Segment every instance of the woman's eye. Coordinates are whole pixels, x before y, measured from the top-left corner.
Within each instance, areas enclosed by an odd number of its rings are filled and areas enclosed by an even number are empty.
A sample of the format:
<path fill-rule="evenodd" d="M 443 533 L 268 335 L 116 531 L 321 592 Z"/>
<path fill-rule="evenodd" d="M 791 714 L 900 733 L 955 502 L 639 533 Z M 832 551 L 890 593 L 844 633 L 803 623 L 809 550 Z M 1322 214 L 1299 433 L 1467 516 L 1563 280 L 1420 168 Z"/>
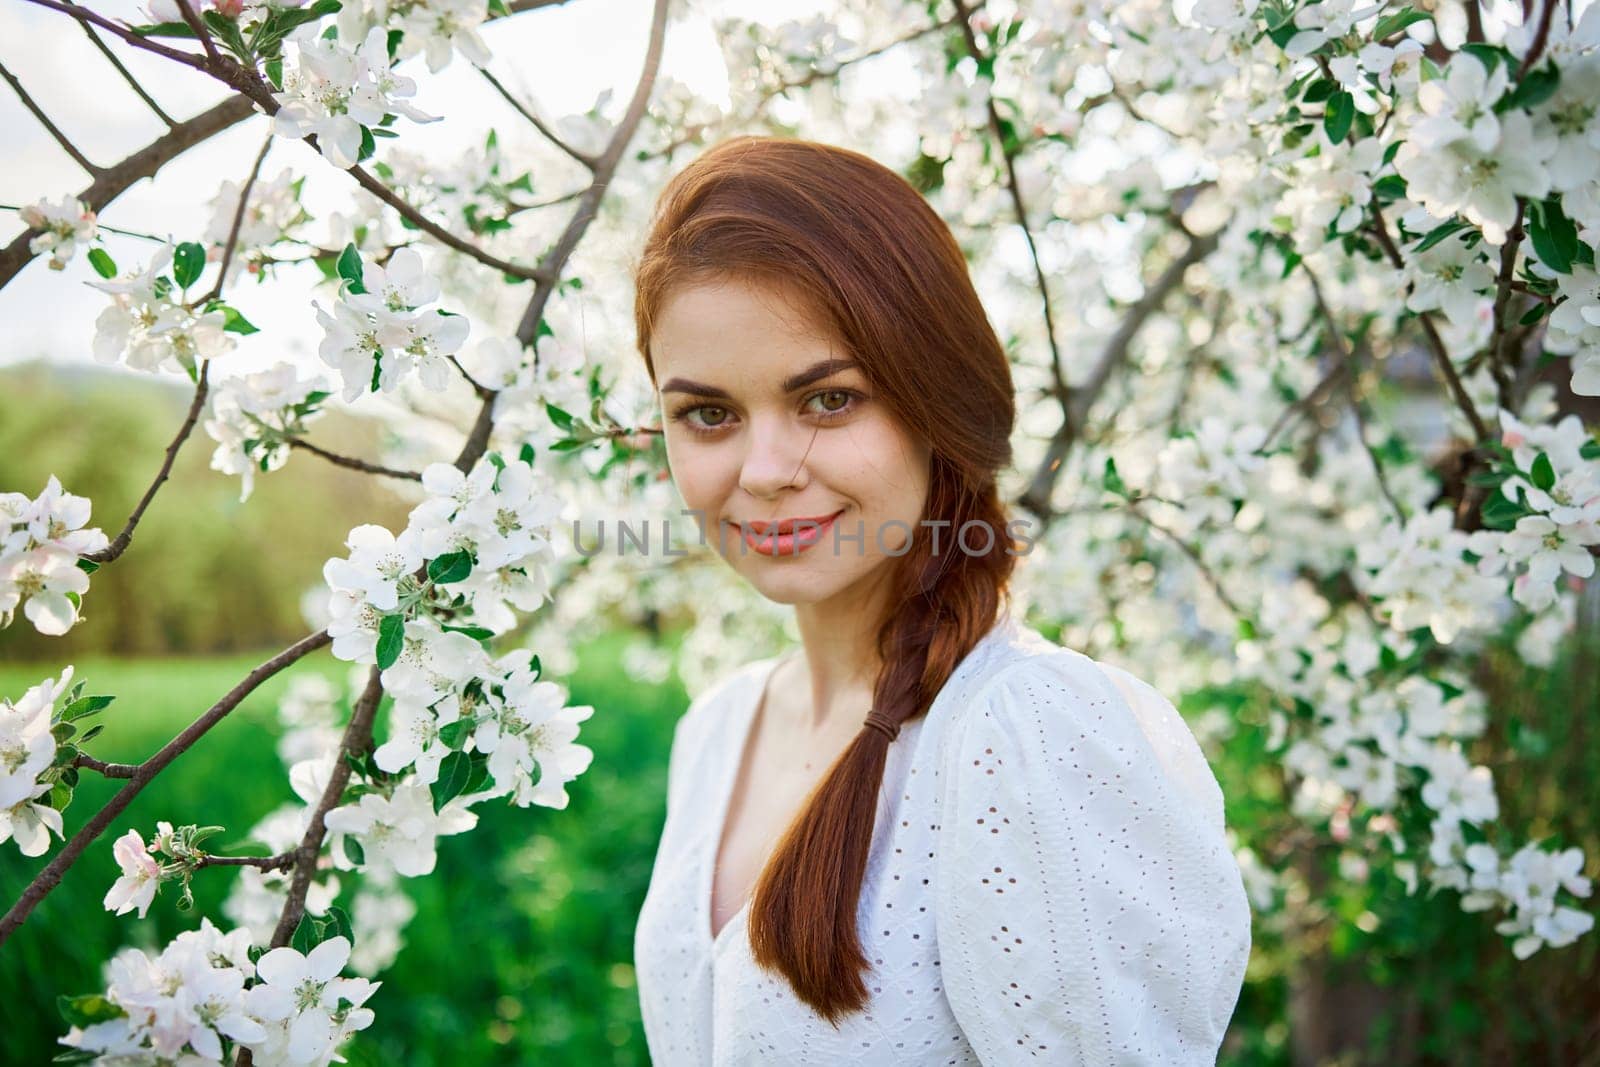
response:
<path fill-rule="evenodd" d="M 701 426 L 712 428 L 719 426 L 726 421 L 728 414 L 727 410 L 719 407 L 709 406 L 702 406 L 691 410 L 699 415 L 698 421 Z"/>
<path fill-rule="evenodd" d="M 823 415 L 835 415 L 842 414 L 848 411 L 856 395 L 850 390 L 828 390 L 814 394 L 808 399 L 808 403 L 814 402 L 818 405 L 814 410 Z"/>

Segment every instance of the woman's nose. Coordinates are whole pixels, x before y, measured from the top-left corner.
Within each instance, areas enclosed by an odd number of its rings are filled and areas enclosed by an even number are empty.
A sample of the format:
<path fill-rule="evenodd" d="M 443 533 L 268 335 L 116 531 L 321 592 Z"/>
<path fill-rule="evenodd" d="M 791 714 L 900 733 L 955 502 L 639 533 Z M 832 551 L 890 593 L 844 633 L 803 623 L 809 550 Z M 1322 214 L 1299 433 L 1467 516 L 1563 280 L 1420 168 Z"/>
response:
<path fill-rule="evenodd" d="M 773 419 L 752 421 L 739 479 L 740 487 L 757 498 L 768 498 L 783 490 L 803 488 L 809 479 L 806 465 L 810 447 L 815 435 L 813 428 Z"/>

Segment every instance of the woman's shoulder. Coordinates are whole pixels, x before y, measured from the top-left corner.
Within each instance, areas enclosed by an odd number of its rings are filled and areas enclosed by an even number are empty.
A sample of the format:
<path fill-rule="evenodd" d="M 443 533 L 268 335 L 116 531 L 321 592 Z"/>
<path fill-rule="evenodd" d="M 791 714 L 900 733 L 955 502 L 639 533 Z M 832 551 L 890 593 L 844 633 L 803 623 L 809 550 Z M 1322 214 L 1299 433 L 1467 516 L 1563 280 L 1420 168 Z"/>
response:
<path fill-rule="evenodd" d="M 1148 765 L 1183 794 L 1211 826 L 1222 826 L 1223 799 L 1218 782 L 1193 733 L 1172 702 L 1159 688 L 1127 669 L 1052 641 L 1027 625 L 1014 624 L 991 640 L 967 683 L 968 693 L 952 710 L 953 751 L 946 751 L 947 759 L 961 760 L 960 750 L 976 744 L 987 750 L 995 739 L 1031 750 L 1048 765 L 1067 751 L 1074 764 L 1124 767 L 1134 763 Z"/>

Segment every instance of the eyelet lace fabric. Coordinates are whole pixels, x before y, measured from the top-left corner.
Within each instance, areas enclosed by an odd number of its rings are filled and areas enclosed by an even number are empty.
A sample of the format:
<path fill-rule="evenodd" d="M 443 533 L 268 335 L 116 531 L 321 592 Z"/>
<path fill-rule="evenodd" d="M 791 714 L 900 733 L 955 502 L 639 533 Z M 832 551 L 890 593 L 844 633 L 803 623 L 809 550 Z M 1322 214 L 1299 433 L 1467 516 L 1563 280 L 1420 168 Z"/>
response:
<path fill-rule="evenodd" d="M 889 750 L 857 916 L 861 942 L 874 968 L 864 976 L 872 1000 L 836 1029 L 795 997 L 783 978 L 755 966 L 740 909 L 713 939 L 710 927 L 711 868 L 747 730 L 774 657 L 748 664 L 696 698 L 677 726 L 670 759 L 667 816 L 633 945 L 645 1034 L 655 1067 L 778 1065 L 1212 1064 L 1238 997 L 1251 944 L 1250 913 L 1239 869 L 1224 839 L 1223 794 L 1192 733 L 1167 699 L 1137 676 L 1058 645 L 1010 618 L 1002 620 L 958 666 L 926 715 L 905 724 Z"/>

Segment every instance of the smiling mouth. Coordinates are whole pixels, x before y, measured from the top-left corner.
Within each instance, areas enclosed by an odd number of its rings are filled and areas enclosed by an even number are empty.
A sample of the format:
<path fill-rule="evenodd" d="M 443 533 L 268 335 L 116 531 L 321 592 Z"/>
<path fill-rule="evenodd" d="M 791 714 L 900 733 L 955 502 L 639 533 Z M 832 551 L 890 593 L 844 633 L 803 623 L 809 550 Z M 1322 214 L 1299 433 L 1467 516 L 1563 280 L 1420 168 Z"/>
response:
<path fill-rule="evenodd" d="M 739 525 L 758 536 L 795 534 L 797 525 L 804 530 L 812 529 L 837 518 L 845 509 L 841 509 L 834 513 L 808 517 L 796 517 L 773 521 L 750 520 Z"/>

